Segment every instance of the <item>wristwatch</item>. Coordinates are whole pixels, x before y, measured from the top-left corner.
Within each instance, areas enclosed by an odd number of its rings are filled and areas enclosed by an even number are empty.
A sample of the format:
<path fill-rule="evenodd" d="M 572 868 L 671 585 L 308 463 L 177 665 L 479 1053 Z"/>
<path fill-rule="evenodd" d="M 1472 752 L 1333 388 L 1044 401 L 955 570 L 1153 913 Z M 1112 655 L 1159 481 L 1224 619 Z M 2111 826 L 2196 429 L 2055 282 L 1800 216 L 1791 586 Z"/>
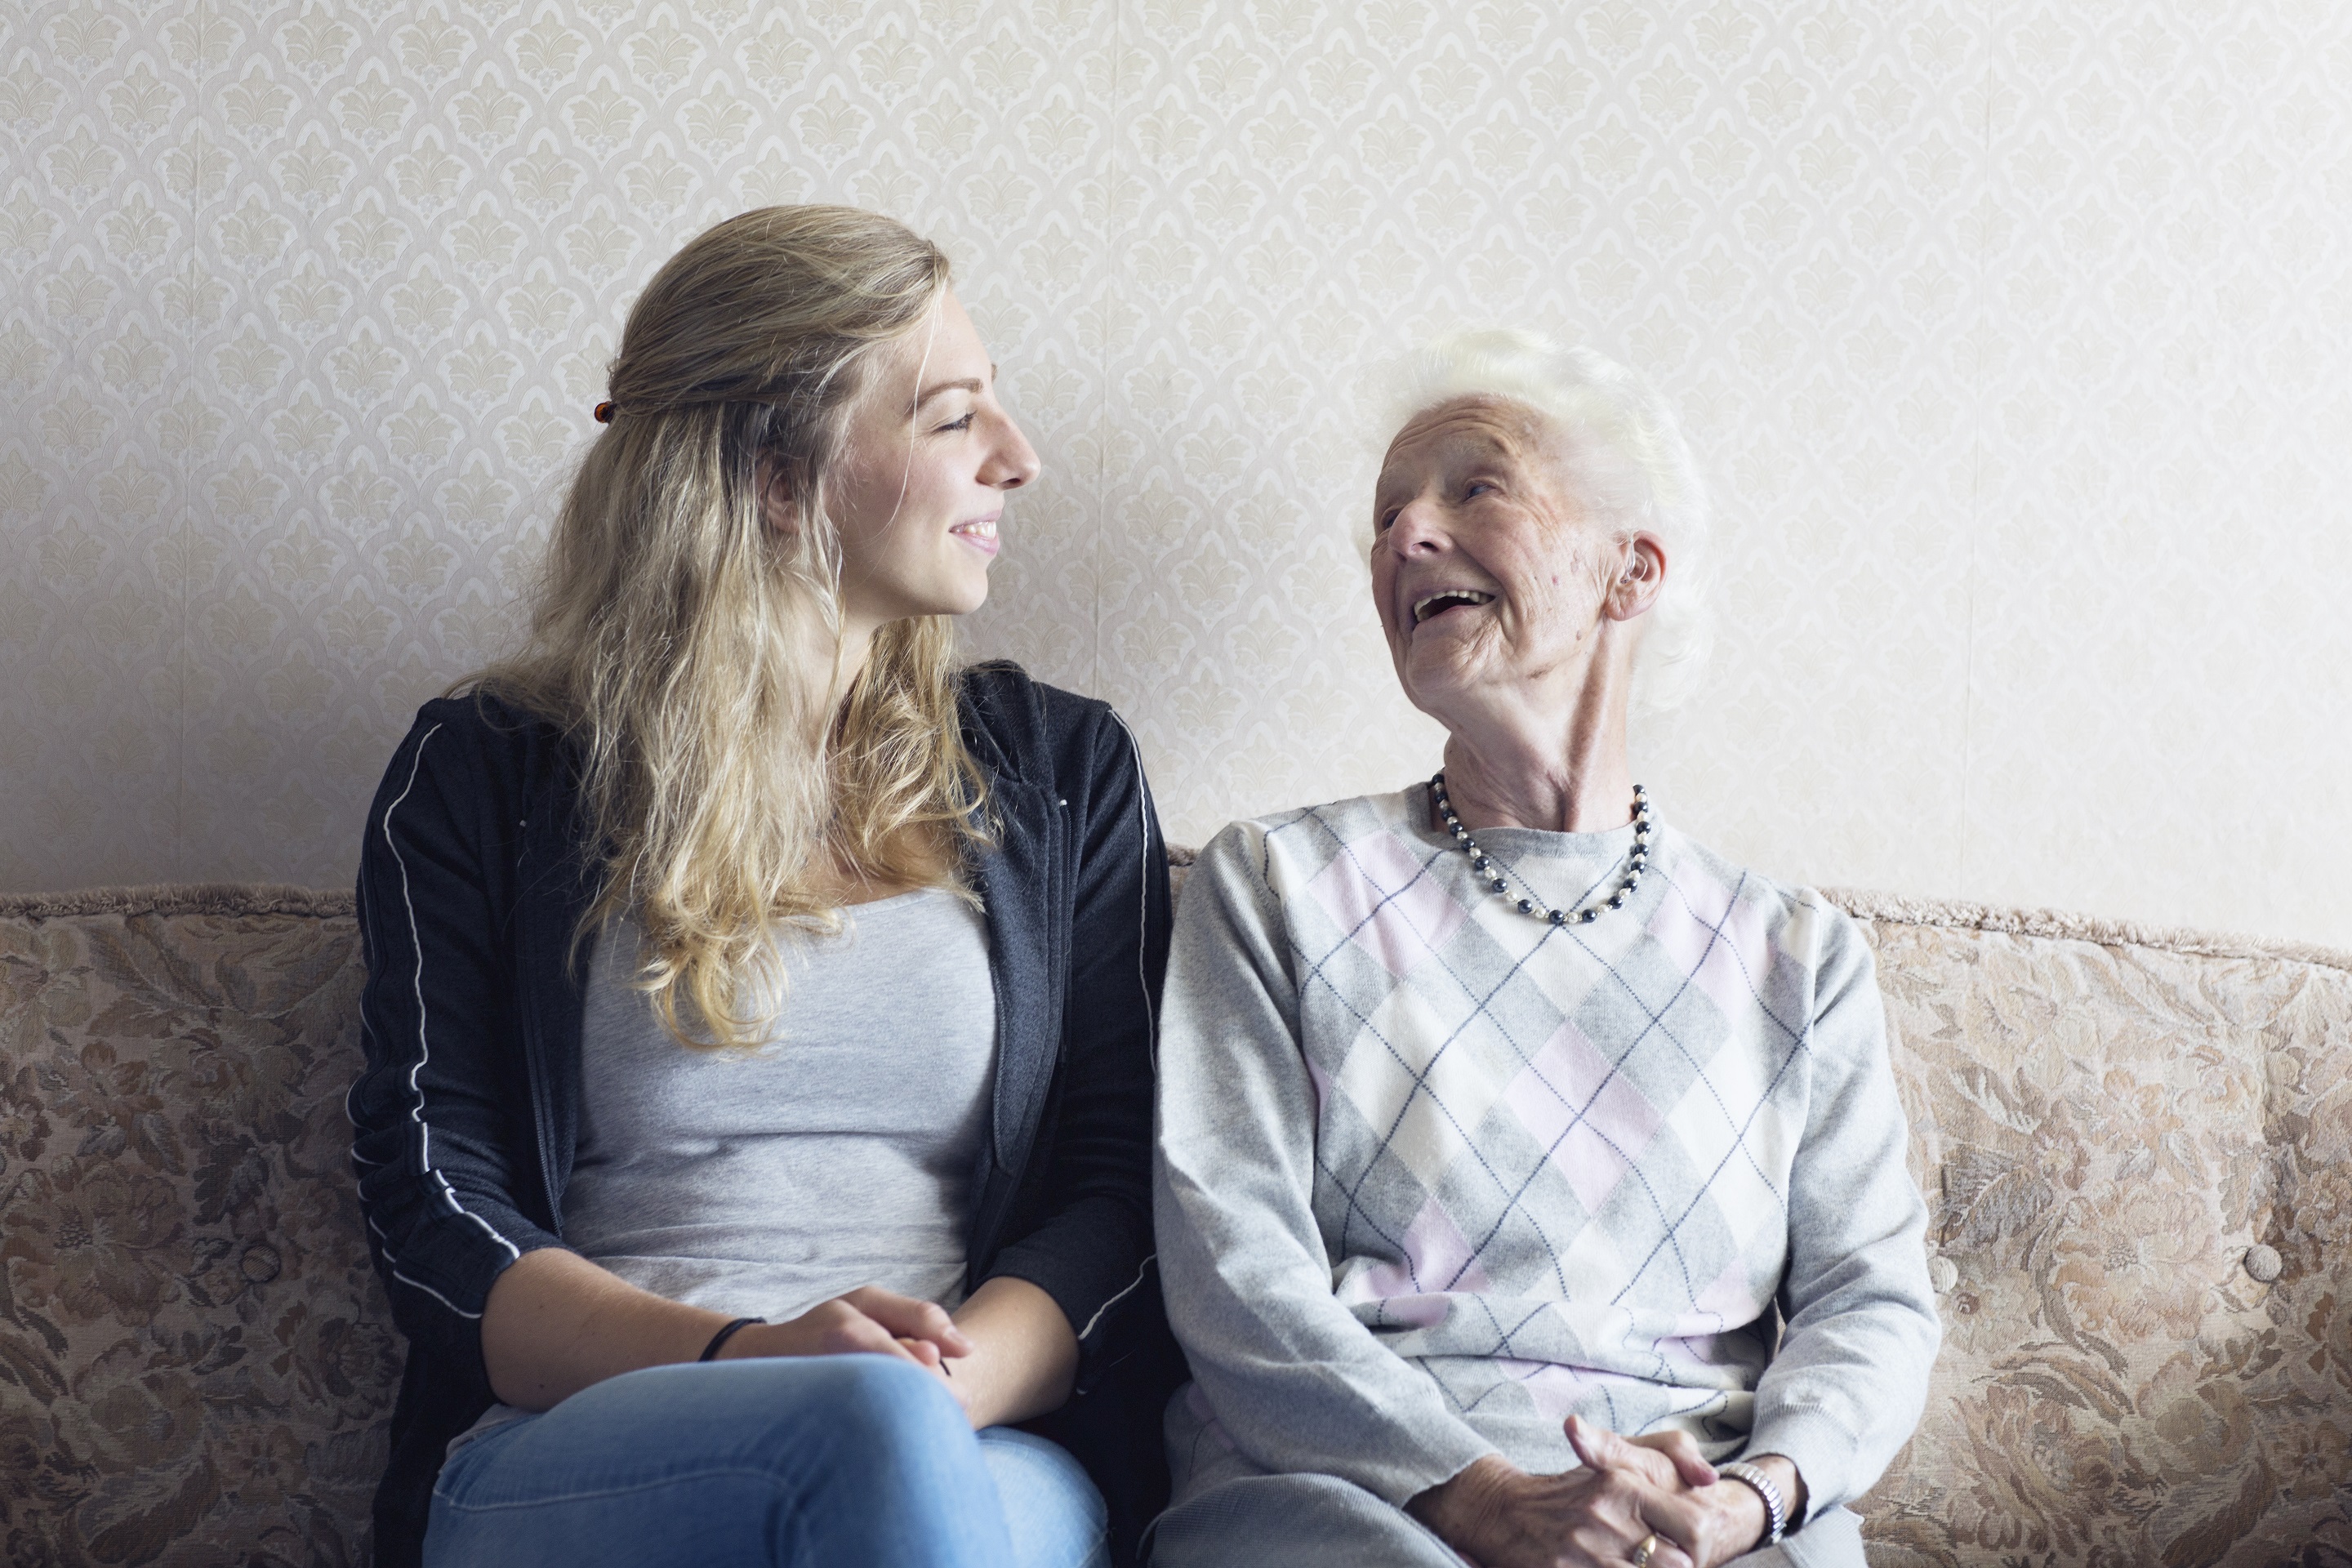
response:
<path fill-rule="evenodd" d="M 1741 1461 L 1734 1461 L 1717 1466 L 1718 1476 L 1741 1482 L 1755 1491 L 1763 1502 L 1768 1517 L 1767 1532 L 1759 1545 L 1770 1547 L 1782 1540 L 1787 1521 L 1785 1503 L 1780 1489 L 1768 1474 L 1756 1466 Z"/>

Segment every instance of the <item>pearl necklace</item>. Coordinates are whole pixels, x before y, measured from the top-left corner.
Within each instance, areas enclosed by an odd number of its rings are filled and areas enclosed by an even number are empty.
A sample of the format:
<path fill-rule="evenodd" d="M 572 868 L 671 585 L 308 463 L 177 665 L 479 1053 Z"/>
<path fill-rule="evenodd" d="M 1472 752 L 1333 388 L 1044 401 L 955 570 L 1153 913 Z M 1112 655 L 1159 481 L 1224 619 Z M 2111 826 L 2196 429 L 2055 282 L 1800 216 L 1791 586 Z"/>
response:
<path fill-rule="evenodd" d="M 1645 868 L 1652 828 L 1645 790 L 1637 784 L 1633 788 L 1634 839 L 1626 877 L 1615 891 L 1602 903 L 1591 904 L 1574 912 L 1547 907 L 1530 896 L 1511 897 L 1505 878 L 1491 858 L 1481 850 L 1450 805 L 1442 769 L 1430 782 L 1433 803 L 1458 847 L 1467 854 L 1474 870 L 1489 882 L 1492 889 L 1521 912 L 1557 926 L 1589 923 L 1597 919 L 1604 907 L 1610 910 L 1621 908 L 1638 885 Z"/>

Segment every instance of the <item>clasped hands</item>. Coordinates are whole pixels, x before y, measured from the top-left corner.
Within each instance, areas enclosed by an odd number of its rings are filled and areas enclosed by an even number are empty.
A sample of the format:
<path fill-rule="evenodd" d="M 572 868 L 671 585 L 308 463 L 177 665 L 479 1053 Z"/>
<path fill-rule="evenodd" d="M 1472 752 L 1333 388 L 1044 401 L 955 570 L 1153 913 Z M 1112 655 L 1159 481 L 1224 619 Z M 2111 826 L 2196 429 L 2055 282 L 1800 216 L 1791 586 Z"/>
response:
<path fill-rule="evenodd" d="M 819 1304 L 793 1319 L 747 1328 L 728 1342 L 718 1360 L 761 1356 L 803 1356 L 866 1352 L 900 1358 L 953 1380 L 948 1361 L 969 1355 L 975 1347 L 947 1311 L 937 1304 L 866 1285 Z"/>
<path fill-rule="evenodd" d="M 1412 1499 L 1407 1510 L 1479 1568 L 1623 1568 L 1635 1562 L 1643 1541 L 1654 1536 L 1646 1568 L 1713 1568 L 1757 1547 L 1769 1522 L 1760 1498 L 1745 1484 L 1720 1481 L 1688 1434 L 1673 1430 L 1630 1440 L 1570 1415 L 1564 1427 L 1582 1467 L 1556 1475 L 1529 1475 L 1496 1455 L 1480 1459 L 1450 1480 Z"/>
<path fill-rule="evenodd" d="M 976 1427 L 1023 1420 L 1059 1406 L 1069 1394 L 1078 1359 L 1077 1341 L 1066 1315 L 1051 1296 L 1029 1280 L 1000 1276 L 984 1282 L 950 1314 L 938 1305 L 868 1285 L 850 1291 L 786 1322 L 748 1329 L 730 1341 L 720 1355 L 803 1355 L 863 1352 L 899 1357 L 937 1375 Z"/>
<path fill-rule="evenodd" d="M 938 1305 L 867 1285 L 826 1301 L 793 1319 L 747 1328 L 729 1342 L 718 1359 L 730 1360 L 751 1356 L 803 1356 L 860 1352 L 887 1354 L 936 1371 L 946 1358 L 966 1355 L 972 1348 L 948 1312 Z"/>

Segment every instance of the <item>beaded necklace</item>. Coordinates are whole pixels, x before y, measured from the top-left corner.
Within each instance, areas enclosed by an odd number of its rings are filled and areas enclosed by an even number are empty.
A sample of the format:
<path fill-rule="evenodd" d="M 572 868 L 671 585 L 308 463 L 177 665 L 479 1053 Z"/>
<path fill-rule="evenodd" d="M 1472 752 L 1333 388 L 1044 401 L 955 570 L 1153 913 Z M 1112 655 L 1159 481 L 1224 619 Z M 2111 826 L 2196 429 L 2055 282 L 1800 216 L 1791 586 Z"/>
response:
<path fill-rule="evenodd" d="M 1651 830 L 1646 791 L 1638 783 L 1633 786 L 1634 839 L 1625 879 L 1604 902 L 1592 903 L 1574 912 L 1548 907 L 1532 896 L 1532 889 L 1521 879 L 1526 894 L 1514 898 L 1498 866 L 1478 846 L 1450 806 L 1442 769 L 1430 782 L 1433 803 L 1457 846 L 1468 855 L 1473 869 L 1487 880 L 1495 892 L 1523 913 L 1557 926 L 1592 922 L 1604 909 L 1620 909 L 1637 886 L 1646 867 Z"/>

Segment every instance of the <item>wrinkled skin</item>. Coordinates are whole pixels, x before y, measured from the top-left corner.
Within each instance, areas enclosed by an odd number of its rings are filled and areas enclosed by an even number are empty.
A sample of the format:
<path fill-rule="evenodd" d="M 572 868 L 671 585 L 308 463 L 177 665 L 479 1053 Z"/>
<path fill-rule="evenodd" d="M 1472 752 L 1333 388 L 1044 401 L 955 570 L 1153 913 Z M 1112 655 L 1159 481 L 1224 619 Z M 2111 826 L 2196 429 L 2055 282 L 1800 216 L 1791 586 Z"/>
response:
<path fill-rule="evenodd" d="M 1633 658 L 1646 614 L 1664 584 L 1668 565 L 1663 542 L 1648 531 L 1614 532 L 1584 513 L 1560 468 L 1560 437 L 1546 416 L 1507 398 L 1470 395 L 1437 405 L 1411 419 L 1391 442 L 1376 489 L 1371 574 L 1374 599 L 1399 679 L 1410 700 L 1446 726 L 1448 790 L 1466 824 L 1600 831 L 1630 820 L 1631 782 L 1622 746 Z M 1416 605 L 1448 589 L 1486 596 L 1486 602 L 1445 608 L 1416 622 Z"/>

